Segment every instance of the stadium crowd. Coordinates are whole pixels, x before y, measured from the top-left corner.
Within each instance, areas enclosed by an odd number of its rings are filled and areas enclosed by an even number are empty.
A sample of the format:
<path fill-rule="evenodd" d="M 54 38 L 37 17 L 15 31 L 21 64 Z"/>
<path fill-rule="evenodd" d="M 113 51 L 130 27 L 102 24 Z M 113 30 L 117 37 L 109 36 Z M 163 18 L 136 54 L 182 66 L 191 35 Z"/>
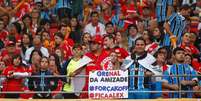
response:
<path fill-rule="evenodd" d="M 160 91 L 201 91 L 201 12 L 201 0 L 0 0 L 0 84 L 0 98 L 23 98 L 27 99 L 32 98 L 36 99 L 60 98 L 71 99 L 79 98 L 81 99 L 88 98 L 88 88 L 89 76 L 79 77 L 79 75 L 89 75 L 89 71 L 102 70 L 128 70 L 129 78 L 129 89 L 128 98 L 132 99 L 171 98 L 201 98 L 201 92 L 184 92 L 180 93 L 176 92 L 169 93 Z M 159 91 L 155 93 L 143 92 L 144 91 Z M 145 61 L 143 63 L 139 62 L 141 60 Z M 132 92 L 139 91 L 140 93 Z"/>

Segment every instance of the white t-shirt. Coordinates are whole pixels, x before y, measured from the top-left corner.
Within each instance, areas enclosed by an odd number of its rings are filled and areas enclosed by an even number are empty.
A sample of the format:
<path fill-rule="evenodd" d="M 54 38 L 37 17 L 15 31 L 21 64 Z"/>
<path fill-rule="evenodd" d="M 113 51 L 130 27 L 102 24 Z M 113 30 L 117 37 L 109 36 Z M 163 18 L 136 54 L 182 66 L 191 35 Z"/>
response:
<path fill-rule="evenodd" d="M 32 52 L 35 48 L 33 47 L 31 47 L 27 49 L 25 53 L 25 60 L 28 62 L 30 60 L 30 56 Z M 49 57 L 49 53 L 47 48 L 43 47 L 41 47 L 40 50 L 43 56 Z"/>
<path fill-rule="evenodd" d="M 92 37 L 97 34 L 101 35 L 102 37 L 105 33 L 106 35 L 105 26 L 101 23 L 99 21 L 98 26 L 92 26 L 92 23 L 87 24 L 84 29 L 84 33 L 88 32 L 88 34 L 89 32 Z M 99 32 L 97 33 L 96 31 L 99 26 Z"/>

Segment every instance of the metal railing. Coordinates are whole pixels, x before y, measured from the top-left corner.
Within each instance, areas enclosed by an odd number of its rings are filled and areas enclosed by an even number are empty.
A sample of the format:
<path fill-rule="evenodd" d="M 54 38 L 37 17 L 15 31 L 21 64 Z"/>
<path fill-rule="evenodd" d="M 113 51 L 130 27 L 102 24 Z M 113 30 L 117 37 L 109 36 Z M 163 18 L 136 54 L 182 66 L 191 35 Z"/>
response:
<path fill-rule="evenodd" d="M 179 84 L 180 89 L 176 91 L 170 91 L 170 90 L 168 91 L 164 90 L 166 91 L 161 90 L 163 91 L 129 91 L 127 92 L 138 93 L 140 92 L 145 93 L 179 93 L 179 98 L 181 98 L 181 93 L 201 93 L 201 91 L 193 91 L 193 90 L 191 91 L 181 90 L 181 84 Z M 23 94 L 27 93 L 26 94 L 44 93 L 50 93 L 49 91 L 1 91 L 0 94 L 12 94 L 14 93 Z M 60 93 L 60 94 L 67 93 L 88 93 L 88 91 L 76 91 L 72 92 L 58 91 L 51 91 L 51 93 Z M 56 78 L 69 78 L 65 75 L 56 75 L 58 76 L 51 75 L 47 75 L 44 77 L 51 78 L 49 77 L 53 78 L 51 77 Z M 89 75 L 77 75 L 74 77 L 70 77 L 73 78 L 82 78 L 89 77 Z M 185 77 L 190 76 L 188 75 L 169 75 L 169 77 Z M 32 76 L 27 76 L 23 78 L 38 78 L 42 76 L 38 75 L 34 75 Z M 153 75 L 150 77 L 166 77 L 163 75 Z M 190 75 L 191 78 L 192 77 L 201 77 L 201 75 Z M 129 74 L 128 77 L 139 77 L 138 75 L 130 76 Z M 0 78 L 5 77 L 3 78 L 7 78 L 5 76 L 1 75 Z"/>

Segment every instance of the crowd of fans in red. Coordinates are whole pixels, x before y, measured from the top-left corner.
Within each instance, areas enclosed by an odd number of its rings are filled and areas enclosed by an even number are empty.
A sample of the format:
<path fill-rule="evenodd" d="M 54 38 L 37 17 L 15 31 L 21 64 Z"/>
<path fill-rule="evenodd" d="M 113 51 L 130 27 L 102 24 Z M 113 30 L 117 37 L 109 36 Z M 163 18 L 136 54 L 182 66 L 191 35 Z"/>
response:
<path fill-rule="evenodd" d="M 136 39 L 141 38 L 145 41 L 146 46 L 143 50 L 152 55 L 157 59 L 155 64 L 159 66 L 163 72 L 168 69 L 168 65 L 174 64 L 174 58 L 171 53 L 174 48 L 179 47 L 185 50 L 184 63 L 189 64 L 200 76 L 201 72 L 201 21 L 201 0 L 173 0 L 172 5 L 160 6 L 167 10 L 166 13 L 166 19 L 174 13 L 181 13 L 183 9 L 183 5 L 189 5 L 188 17 L 185 18 L 186 24 L 182 36 L 176 36 L 176 39 L 181 38 L 181 42 L 178 44 L 173 40 L 171 38 L 171 45 L 167 46 L 163 45 L 163 40 L 168 28 L 166 25 L 166 21 L 159 22 L 157 15 L 157 5 L 161 0 L 0 0 L 0 76 L 1 74 L 0 82 L 1 92 L 18 91 L 28 92 L 37 91 L 47 91 L 47 93 L 30 94 L 8 93 L 0 94 L 4 98 L 66 98 L 86 98 L 87 94 L 74 94 L 73 92 L 69 94 L 59 94 L 59 90 L 65 92 L 65 85 L 72 82 L 71 78 L 60 77 L 60 75 L 65 75 L 73 77 L 80 74 L 89 75 L 89 71 L 96 70 L 119 70 L 125 58 L 131 54 L 134 47 Z M 83 56 L 89 57 L 94 61 L 81 68 L 72 73 L 74 66 L 78 66 L 76 62 L 84 57 Z M 77 80 L 84 83 L 80 91 L 87 91 L 88 87 L 88 79 Z M 200 77 L 198 77 L 198 85 L 193 89 L 197 91 L 201 90 L 199 85 Z M 193 97 L 200 97 L 201 93 L 195 93 Z M 53 75 L 47 79 L 43 77 L 47 75 Z M 48 91 L 58 91 L 57 93 L 48 93 Z M 41 76 L 39 77 L 27 78 L 30 76 Z M 40 85 L 42 84 L 47 86 Z"/>

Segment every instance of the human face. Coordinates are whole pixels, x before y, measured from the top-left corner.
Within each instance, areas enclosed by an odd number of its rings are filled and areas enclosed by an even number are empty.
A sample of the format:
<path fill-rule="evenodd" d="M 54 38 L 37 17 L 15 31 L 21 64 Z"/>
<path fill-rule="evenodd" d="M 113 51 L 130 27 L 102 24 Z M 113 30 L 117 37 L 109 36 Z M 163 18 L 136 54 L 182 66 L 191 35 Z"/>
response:
<path fill-rule="evenodd" d="M 146 46 L 144 41 L 143 40 L 140 40 L 136 41 L 136 42 L 134 50 L 136 53 L 136 54 L 140 55 L 144 53 L 145 49 L 145 45 Z"/>
<path fill-rule="evenodd" d="M 76 57 L 80 57 L 82 54 L 82 49 L 79 47 L 75 48 L 73 50 L 73 55 Z"/>
<path fill-rule="evenodd" d="M 62 51 L 60 49 L 56 49 L 55 51 L 55 55 L 56 54 L 60 57 L 62 57 Z"/>
<path fill-rule="evenodd" d="M 184 10 L 184 9 L 181 11 L 183 16 L 187 18 L 188 17 L 190 16 L 191 9 L 189 8 L 188 10 Z"/>
<path fill-rule="evenodd" d="M 185 52 L 180 50 L 175 53 L 175 58 L 176 62 L 181 63 L 185 62 L 184 61 L 185 56 Z"/>
<path fill-rule="evenodd" d="M 29 36 L 25 34 L 23 36 L 22 42 L 23 40 L 23 44 L 29 44 L 30 42 Z"/>
<path fill-rule="evenodd" d="M 41 36 L 39 35 L 35 35 L 33 41 L 34 45 L 38 45 L 41 44 Z"/>
<path fill-rule="evenodd" d="M 27 27 L 31 25 L 31 19 L 27 17 L 26 17 L 23 21 Z"/>
<path fill-rule="evenodd" d="M 153 36 L 157 38 L 159 38 L 161 35 L 159 28 L 154 28 L 153 32 Z"/>
<path fill-rule="evenodd" d="M 50 40 L 50 38 L 49 33 L 45 32 L 42 33 L 42 37 L 43 39 L 41 40 Z"/>
<path fill-rule="evenodd" d="M 166 59 L 165 61 L 166 57 L 165 59 L 165 54 L 163 53 L 158 53 L 156 60 L 158 62 L 165 63 Z"/>
<path fill-rule="evenodd" d="M 188 54 L 187 56 L 186 54 L 184 62 L 187 64 L 191 64 L 191 58 Z"/>
<path fill-rule="evenodd" d="M 21 62 L 21 58 L 19 57 L 15 58 L 13 60 L 13 65 L 15 66 L 19 66 Z"/>
<path fill-rule="evenodd" d="M 110 37 L 105 37 L 103 42 L 104 48 L 110 48 L 113 43 L 113 39 L 108 38 Z"/>
<path fill-rule="evenodd" d="M 60 37 L 56 35 L 54 38 L 55 40 L 56 45 L 60 45 L 62 42 L 63 41 L 61 37 L 60 39 Z"/>
<path fill-rule="evenodd" d="M 72 27 L 76 27 L 78 23 L 77 24 L 77 19 L 76 18 L 72 18 L 70 22 Z"/>
<path fill-rule="evenodd" d="M 196 41 L 196 37 L 198 37 L 194 34 L 196 33 L 190 33 L 190 39 L 191 43 L 194 43 Z"/>
<path fill-rule="evenodd" d="M 49 63 L 49 62 L 48 58 L 42 58 L 40 62 L 41 68 L 41 69 L 45 70 L 48 69 Z"/>
<path fill-rule="evenodd" d="M 98 24 L 98 20 L 99 18 L 98 13 L 97 15 L 96 13 L 92 15 L 92 25 L 96 26 Z"/>
<path fill-rule="evenodd" d="M 117 53 L 113 52 L 111 52 L 110 55 L 112 63 L 114 63 L 118 61 L 118 58 Z"/>
<path fill-rule="evenodd" d="M 129 30 L 129 35 L 132 36 L 136 36 L 137 34 L 137 29 L 135 27 L 131 27 Z"/>
<path fill-rule="evenodd" d="M 99 44 L 94 42 L 91 42 L 90 45 L 91 51 L 93 52 L 98 50 L 99 48 Z"/>
<path fill-rule="evenodd" d="M 64 36 L 67 32 L 67 27 L 63 27 L 65 26 L 61 27 L 60 31 Z"/>
<path fill-rule="evenodd" d="M 8 45 L 6 49 L 8 50 L 8 53 L 14 53 L 16 48 L 15 45 L 9 45 L 9 47 Z"/>
<path fill-rule="evenodd" d="M 185 44 L 189 44 L 190 42 L 190 37 L 191 37 L 189 33 L 185 33 L 183 36 L 182 40 Z"/>
<path fill-rule="evenodd" d="M 48 23 L 47 22 L 44 26 L 45 30 L 48 31 L 49 31 L 50 27 L 50 24 Z"/>
<path fill-rule="evenodd" d="M 49 58 L 49 62 L 51 66 L 54 66 L 55 64 L 55 57 L 51 55 Z"/>
<path fill-rule="evenodd" d="M 35 51 L 32 56 L 32 64 L 39 64 L 39 59 L 40 61 L 41 57 L 37 51 Z"/>
<path fill-rule="evenodd" d="M 109 35 L 110 34 L 114 33 L 114 27 L 110 24 L 106 26 L 106 31 Z"/>
<path fill-rule="evenodd" d="M 83 38 L 83 42 L 86 43 L 88 43 L 91 39 L 91 38 L 90 34 L 84 34 Z"/>
<path fill-rule="evenodd" d="M 122 41 L 122 36 L 120 32 L 117 32 L 115 37 L 115 41 L 118 43 Z"/>

